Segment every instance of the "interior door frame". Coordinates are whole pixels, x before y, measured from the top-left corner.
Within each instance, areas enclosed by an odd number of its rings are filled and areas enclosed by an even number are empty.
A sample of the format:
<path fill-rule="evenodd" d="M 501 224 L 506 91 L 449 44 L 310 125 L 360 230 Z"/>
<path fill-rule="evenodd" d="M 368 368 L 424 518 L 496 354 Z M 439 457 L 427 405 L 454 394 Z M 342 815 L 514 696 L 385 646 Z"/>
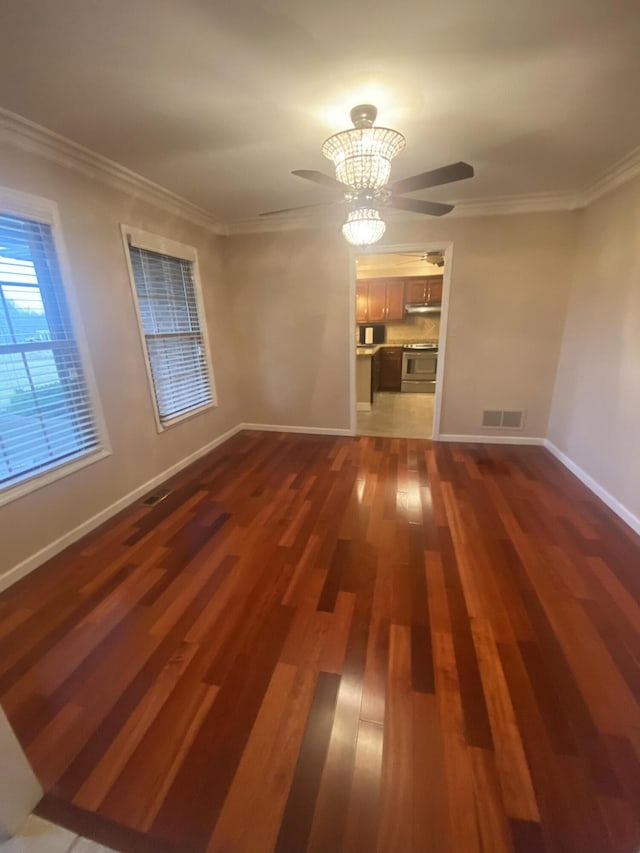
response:
<path fill-rule="evenodd" d="M 436 241 L 438 242 L 390 244 L 376 247 L 375 254 L 391 254 L 403 252 L 420 253 L 424 252 L 443 251 L 445 260 L 443 279 L 443 291 L 440 321 L 440 332 L 432 436 L 432 440 L 438 441 L 441 434 L 440 430 L 445 378 L 445 361 L 446 355 L 449 307 L 454 243 L 450 241 Z M 356 257 L 366 253 L 353 248 L 350 253 L 350 290 L 349 333 L 351 342 L 350 353 L 350 430 L 352 435 L 357 435 L 356 364 L 356 291 L 357 273 Z"/>

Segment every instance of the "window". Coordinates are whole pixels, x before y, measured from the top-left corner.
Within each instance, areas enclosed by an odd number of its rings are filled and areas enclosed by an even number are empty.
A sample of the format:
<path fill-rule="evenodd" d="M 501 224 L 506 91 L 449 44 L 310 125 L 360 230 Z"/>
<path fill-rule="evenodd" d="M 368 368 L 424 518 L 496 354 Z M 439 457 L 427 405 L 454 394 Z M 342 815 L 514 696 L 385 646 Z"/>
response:
<path fill-rule="evenodd" d="M 0 490 L 96 450 L 100 443 L 91 401 L 64 291 L 50 223 L 7 213 L 0 210 Z"/>
<path fill-rule="evenodd" d="M 142 232 L 124 228 L 123 232 L 127 243 L 141 333 L 143 337 L 149 374 L 155 401 L 159 429 L 214 403 L 213 379 L 200 299 L 195 250 Z"/>

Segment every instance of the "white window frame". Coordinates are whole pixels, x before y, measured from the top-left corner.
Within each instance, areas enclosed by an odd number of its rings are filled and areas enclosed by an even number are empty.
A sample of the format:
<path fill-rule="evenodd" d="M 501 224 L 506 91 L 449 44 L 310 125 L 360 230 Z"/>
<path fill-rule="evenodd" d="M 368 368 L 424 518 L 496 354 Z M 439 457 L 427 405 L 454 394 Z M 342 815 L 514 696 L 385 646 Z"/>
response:
<path fill-rule="evenodd" d="M 15 478 L 11 484 L 0 488 L 0 506 L 22 497 L 107 457 L 112 453 L 103 412 L 98 392 L 86 336 L 77 301 L 57 204 L 52 200 L 6 187 L 0 187 L 0 212 L 20 218 L 28 219 L 49 225 L 56 254 L 63 291 L 70 317 L 72 330 L 79 355 L 95 424 L 97 441 L 96 447 L 79 451 L 72 456 L 51 464 L 39 472 L 28 472 Z"/>
<path fill-rule="evenodd" d="M 161 433 L 218 405 L 216 386 L 208 332 L 208 326 L 204 304 L 197 252 L 195 248 L 163 236 L 137 228 L 121 224 L 122 239 L 136 315 L 141 345 L 146 368 L 149 390 L 151 398 L 157 431 Z M 212 398 L 210 402 L 181 414 L 169 420 L 161 421 L 156 392 L 147 346 L 129 248 L 130 246 L 188 261 L 192 263 L 198 319 L 204 348 L 205 359 Z"/>

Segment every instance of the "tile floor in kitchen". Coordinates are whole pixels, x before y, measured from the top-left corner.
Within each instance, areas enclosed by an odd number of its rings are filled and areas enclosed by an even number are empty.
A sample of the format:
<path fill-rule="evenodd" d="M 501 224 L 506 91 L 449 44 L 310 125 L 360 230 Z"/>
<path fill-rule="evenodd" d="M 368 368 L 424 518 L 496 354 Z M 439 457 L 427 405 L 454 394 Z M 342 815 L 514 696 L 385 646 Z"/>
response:
<path fill-rule="evenodd" d="M 357 435 L 431 439 L 432 433 L 435 394 L 420 394 L 388 392 L 379 392 L 375 394 L 374 402 L 371 412 L 357 412 Z"/>
<path fill-rule="evenodd" d="M 117 853 L 112 849 L 96 843 L 80 836 L 64 828 L 55 825 L 34 815 L 30 815 L 12 838 L 0 843 L 0 853 Z"/>

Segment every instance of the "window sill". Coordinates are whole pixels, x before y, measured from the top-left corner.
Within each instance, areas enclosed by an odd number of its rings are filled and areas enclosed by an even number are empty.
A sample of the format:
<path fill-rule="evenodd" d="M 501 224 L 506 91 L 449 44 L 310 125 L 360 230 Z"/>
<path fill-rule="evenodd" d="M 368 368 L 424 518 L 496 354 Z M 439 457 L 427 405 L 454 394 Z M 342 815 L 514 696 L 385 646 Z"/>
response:
<path fill-rule="evenodd" d="M 112 451 L 106 447 L 102 447 L 85 454 L 79 455 L 73 459 L 64 461 L 53 467 L 47 469 L 40 474 L 31 476 L 27 475 L 22 479 L 16 481 L 0 490 L 0 506 L 5 505 L 28 494 L 53 483 L 86 467 L 110 456 Z"/>
<path fill-rule="evenodd" d="M 195 409 L 189 411 L 168 421 L 162 422 L 160 420 L 156 409 L 156 419 L 158 432 L 161 433 L 178 425 L 191 418 L 199 415 L 211 409 L 217 408 L 218 404 L 216 400 L 213 401 Z"/>

